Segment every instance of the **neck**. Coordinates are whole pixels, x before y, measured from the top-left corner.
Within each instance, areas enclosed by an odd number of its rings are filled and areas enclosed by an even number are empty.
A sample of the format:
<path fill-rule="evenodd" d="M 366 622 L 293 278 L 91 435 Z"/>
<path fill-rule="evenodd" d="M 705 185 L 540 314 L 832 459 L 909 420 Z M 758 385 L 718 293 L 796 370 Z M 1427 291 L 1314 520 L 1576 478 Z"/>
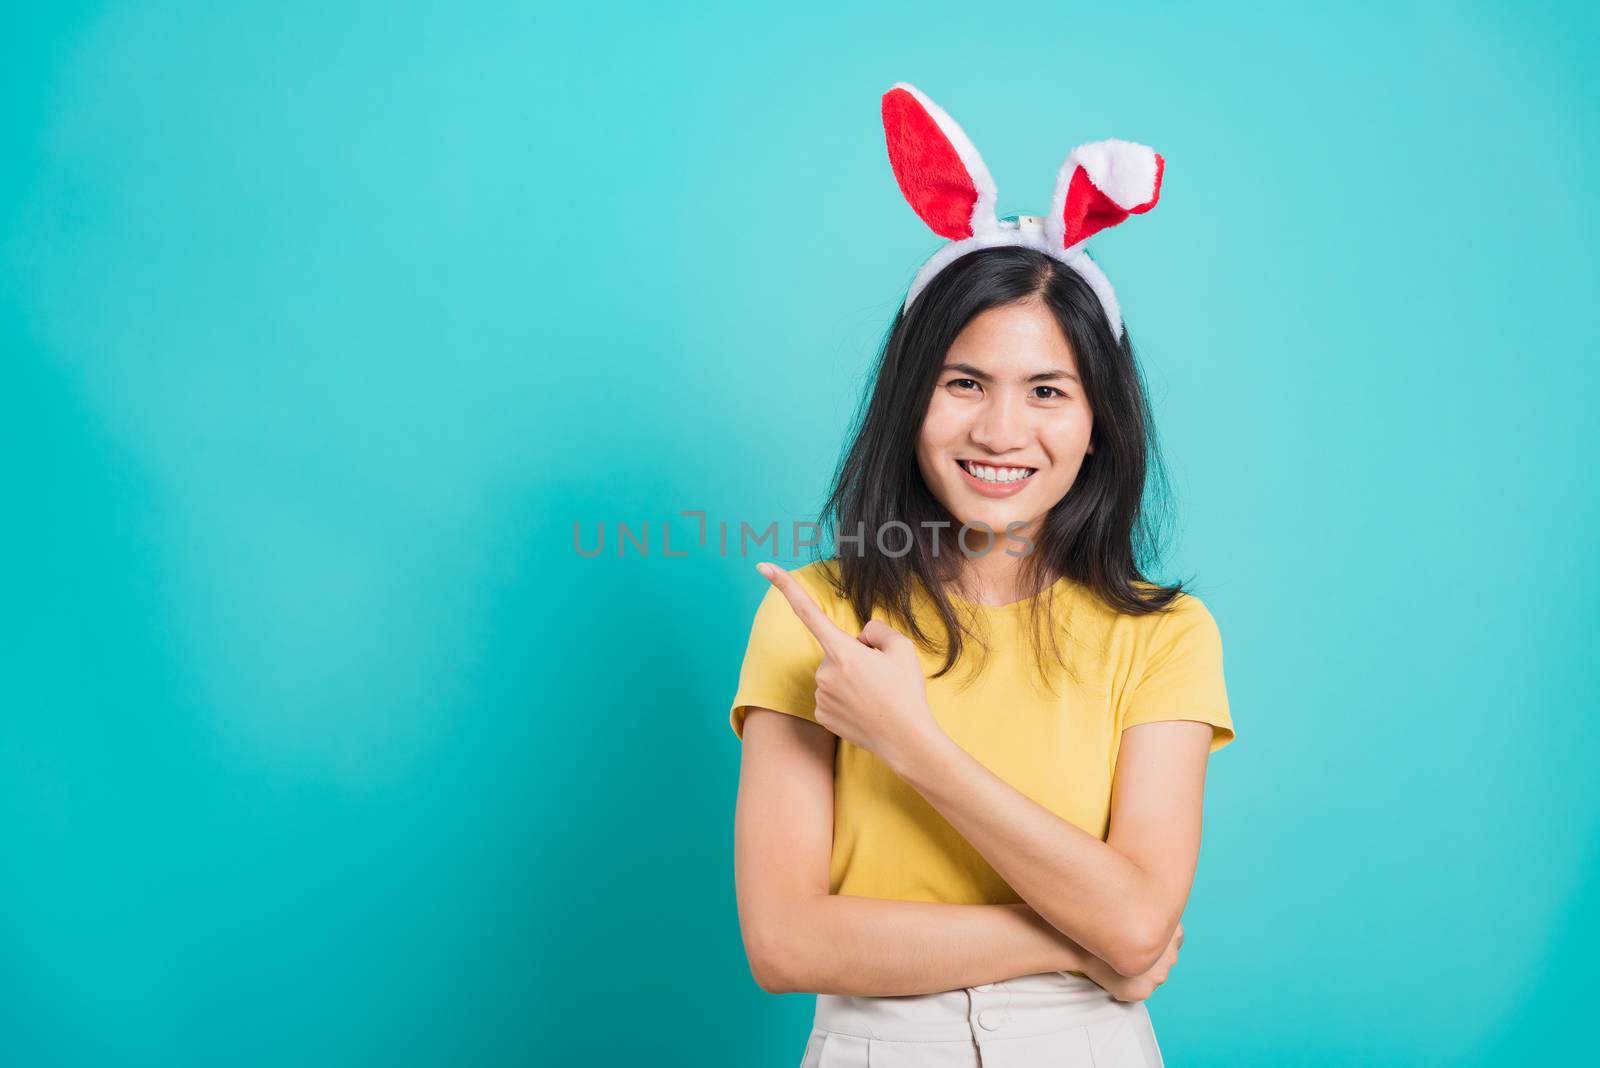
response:
<path fill-rule="evenodd" d="M 1004 605 L 1023 600 L 1038 593 L 1037 589 L 1023 589 L 1022 584 L 1025 579 L 1021 565 L 1023 558 L 1008 555 L 1003 549 L 1011 543 L 997 540 L 993 549 L 984 555 L 967 559 L 956 581 L 957 593 L 968 600 L 987 605 Z"/>

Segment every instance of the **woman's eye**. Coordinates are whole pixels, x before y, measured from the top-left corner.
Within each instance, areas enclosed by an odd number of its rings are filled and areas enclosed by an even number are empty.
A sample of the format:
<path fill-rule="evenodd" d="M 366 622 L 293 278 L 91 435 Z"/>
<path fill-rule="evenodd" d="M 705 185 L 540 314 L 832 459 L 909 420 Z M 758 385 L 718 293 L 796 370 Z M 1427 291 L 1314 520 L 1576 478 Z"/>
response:
<path fill-rule="evenodd" d="M 980 384 L 971 379 L 962 378 L 950 380 L 946 385 L 960 392 L 973 392 L 981 389 Z M 1067 396 L 1064 392 L 1055 387 L 1047 386 L 1040 386 L 1035 389 L 1046 391 L 1039 399 L 1050 399 L 1063 398 Z"/>

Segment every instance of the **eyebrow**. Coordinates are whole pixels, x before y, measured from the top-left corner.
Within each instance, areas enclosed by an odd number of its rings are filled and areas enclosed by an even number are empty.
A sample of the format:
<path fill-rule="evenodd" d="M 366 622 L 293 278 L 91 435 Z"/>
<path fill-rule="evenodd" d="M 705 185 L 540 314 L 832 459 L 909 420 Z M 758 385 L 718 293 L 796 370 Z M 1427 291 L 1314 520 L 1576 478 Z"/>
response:
<path fill-rule="evenodd" d="M 949 363 L 942 368 L 942 372 L 957 371 L 983 382 L 993 382 L 992 376 L 969 364 L 963 363 Z M 1054 369 L 1037 373 L 1027 378 L 1026 382 L 1037 382 L 1061 379 L 1069 379 L 1074 382 L 1082 385 L 1076 375 L 1061 369 Z"/>

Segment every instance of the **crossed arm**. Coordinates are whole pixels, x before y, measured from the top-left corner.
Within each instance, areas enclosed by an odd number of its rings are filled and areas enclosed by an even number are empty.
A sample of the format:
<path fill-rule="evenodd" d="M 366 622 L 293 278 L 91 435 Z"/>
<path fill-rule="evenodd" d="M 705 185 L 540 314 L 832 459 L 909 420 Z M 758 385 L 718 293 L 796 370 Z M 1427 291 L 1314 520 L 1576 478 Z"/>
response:
<path fill-rule="evenodd" d="M 1019 905 L 953 905 L 829 895 L 835 736 L 815 723 L 769 710 L 752 708 L 746 718 L 735 831 L 736 883 L 741 927 L 755 979 L 764 989 L 881 996 L 933 992 L 1050 970 L 1092 971 L 1102 963 L 1122 975 L 1139 975 L 1166 949 L 1187 900 L 1198 856 L 1204 775 L 1212 732 L 1211 725 L 1187 720 L 1140 724 L 1124 731 L 1114 783 L 1110 834 L 1105 842 L 1053 814 L 994 775 L 941 732 L 929 732 L 899 754 L 891 769 L 921 793 L 1026 901 Z"/>

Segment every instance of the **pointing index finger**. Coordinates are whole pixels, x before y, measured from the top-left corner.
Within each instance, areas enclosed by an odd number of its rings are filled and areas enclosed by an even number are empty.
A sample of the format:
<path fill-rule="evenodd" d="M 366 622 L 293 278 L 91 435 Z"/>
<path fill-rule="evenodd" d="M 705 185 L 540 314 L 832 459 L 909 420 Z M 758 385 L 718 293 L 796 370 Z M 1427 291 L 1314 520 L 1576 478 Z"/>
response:
<path fill-rule="evenodd" d="M 841 651 L 856 643 L 855 639 L 834 623 L 809 595 L 789 571 L 774 564 L 764 562 L 757 565 L 757 569 L 782 593 L 799 619 L 817 639 L 826 653 L 838 658 Z"/>

